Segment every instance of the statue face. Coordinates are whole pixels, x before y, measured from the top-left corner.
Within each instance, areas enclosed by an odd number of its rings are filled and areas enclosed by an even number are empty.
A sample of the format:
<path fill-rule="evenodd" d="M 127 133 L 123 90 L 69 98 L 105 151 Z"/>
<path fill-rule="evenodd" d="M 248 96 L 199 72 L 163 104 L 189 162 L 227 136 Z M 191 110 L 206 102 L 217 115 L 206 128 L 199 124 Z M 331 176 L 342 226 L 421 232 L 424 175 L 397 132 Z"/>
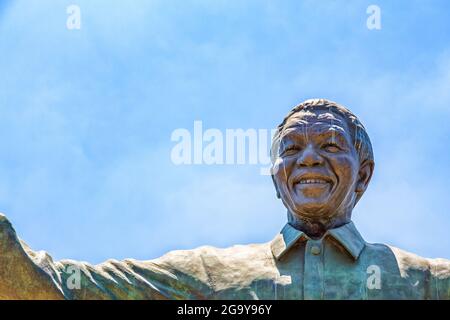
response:
<path fill-rule="evenodd" d="M 351 211 L 356 202 L 360 167 L 359 158 L 350 135 L 350 131 L 344 118 L 339 115 L 325 111 L 300 111 L 289 118 L 280 139 L 279 156 L 274 165 L 274 182 L 278 192 L 284 204 L 291 213 L 308 220 L 321 219 L 329 219 L 344 212 Z"/>

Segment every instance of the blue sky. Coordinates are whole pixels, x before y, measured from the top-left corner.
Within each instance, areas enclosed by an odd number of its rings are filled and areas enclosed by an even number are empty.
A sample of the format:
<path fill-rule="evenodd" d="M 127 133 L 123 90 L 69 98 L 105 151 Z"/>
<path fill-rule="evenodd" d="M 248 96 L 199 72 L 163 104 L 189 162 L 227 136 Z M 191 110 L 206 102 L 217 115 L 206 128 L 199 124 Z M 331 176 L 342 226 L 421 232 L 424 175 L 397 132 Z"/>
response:
<path fill-rule="evenodd" d="M 367 241 L 387 243 L 424 256 L 450 258 L 449 235 L 450 226 L 448 182 L 450 178 L 450 36 L 449 5 L 447 1 L 226 1 L 222 0 L 170 1 L 107 1 L 1 0 L 0 5 L 0 181 L 0 211 L 8 216 L 21 238 L 36 250 L 46 250 L 57 259 L 70 258 L 97 263 L 109 258 L 153 259 L 172 249 L 185 249 L 207 244 L 223 247 L 239 243 L 265 242 L 273 238 L 285 222 L 285 209 L 275 195 L 270 178 L 259 174 L 259 167 L 252 165 L 214 165 L 176 166 L 171 161 L 171 132 L 178 128 L 192 129 L 194 120 L 202 120 L 204 128 L 274 128 L 295 104 L 308 98 L 323 97 L 343 103 L 357 114 L 368 130 L 375 151 L 376 169 L 371 185 L 354 212 L 354 221 Z M 381 30 L 368 30 L 366 9 L 371 3 L 381 7 Z M 66 7 L 72 4 L 81 7 L 81 30 L 68 30 Z"/>

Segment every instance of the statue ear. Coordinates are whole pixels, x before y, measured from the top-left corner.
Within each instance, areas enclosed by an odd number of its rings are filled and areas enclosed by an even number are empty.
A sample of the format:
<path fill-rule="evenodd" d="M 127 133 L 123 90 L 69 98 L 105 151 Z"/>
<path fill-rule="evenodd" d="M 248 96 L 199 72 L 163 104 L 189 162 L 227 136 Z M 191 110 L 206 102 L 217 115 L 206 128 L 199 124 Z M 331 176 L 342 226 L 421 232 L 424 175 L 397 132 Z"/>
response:
<path fill-rule="evenodd" d="M 276 191 L 276 195 L 279 200 L 281 198 L 279 190 L 273 174 L 271 175 L 274 186 Z"/>
<path fill-rule="evenodd" d="M 370 160 L 365 160 L 360 166 L 358 174 L 358 180 L 356 184 L 355 192 L 357 193 L 357 202 L 361 197 L 363 193 L 364 193 L 368 186 L 374 171 L 374 161 Z"/>

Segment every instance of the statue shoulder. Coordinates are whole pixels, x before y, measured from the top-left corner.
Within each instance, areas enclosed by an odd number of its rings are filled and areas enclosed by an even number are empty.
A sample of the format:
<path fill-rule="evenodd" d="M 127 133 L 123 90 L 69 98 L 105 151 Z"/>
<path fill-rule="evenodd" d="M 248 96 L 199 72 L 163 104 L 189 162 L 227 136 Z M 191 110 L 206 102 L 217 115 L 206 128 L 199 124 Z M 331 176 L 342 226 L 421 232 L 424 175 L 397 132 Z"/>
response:
<path fill-rule="evenodd" d="M 400 269 L 400 271 L 411 269 L 426 271 L 430 272 L 432 276 L 440 278 L 450 278 L 450 260 L 441 258 L 430 258 L 422 257 L 418 255 L 398 248 L 393 246 L 389 246 L 396 258 Z"/>
<path fill-rule="evenodd" d="M 244 260 L 246 261 L 254 259 L 263 259 L 270 258 L 270 248 L 269 243 L 264 243 L 258 244 L 235 245 L 223 248 L 211 246 L 207 245 L 188 250 L 177 250 L 171 251 L 159 258 L 150 261 L 167 264 L 174 264 L 178 265 L 183 264 L 193 264 L 197 263 L 208 264 L 214 263 L 229 264 Z"/>
<path fill-rule="evenodd" d="M 437 275 L 448 274 L 450 277 L 450 260 L 441 258 L 426 258 L 391 245 L 378 243 L 366 243 L 364 252 L 368 255 L 371 256 L 373 260 L 378 260 L 381 256 L 386 261 L 392 261 L 398 268 L 402 275 L 406 275 L 410 270 L 423 271 L 430 271 L 432 275 L 436 274 Z"/>

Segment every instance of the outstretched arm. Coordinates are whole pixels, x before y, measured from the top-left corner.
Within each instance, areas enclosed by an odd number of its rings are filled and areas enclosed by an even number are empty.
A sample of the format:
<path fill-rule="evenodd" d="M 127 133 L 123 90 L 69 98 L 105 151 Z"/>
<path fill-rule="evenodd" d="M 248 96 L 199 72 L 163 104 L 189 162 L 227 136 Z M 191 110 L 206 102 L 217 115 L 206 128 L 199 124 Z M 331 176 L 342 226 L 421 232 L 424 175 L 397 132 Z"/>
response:
<path fill-rule="evenodd" d="M 173 251 L 158 259 L 146 261 L 139 261 L 128 259 L 123 261 L 109 260 L 101 264 L 94 266 L 88 263 L 69 260 L 55 261 L 44 251 L 34 252 L 22 241 L 18 238 L 11 224 L 5 216 L 0 213 L 0 299 L 204 299 L 212 292 L 202 265 L 202 260 L 198 251 Z"/>

